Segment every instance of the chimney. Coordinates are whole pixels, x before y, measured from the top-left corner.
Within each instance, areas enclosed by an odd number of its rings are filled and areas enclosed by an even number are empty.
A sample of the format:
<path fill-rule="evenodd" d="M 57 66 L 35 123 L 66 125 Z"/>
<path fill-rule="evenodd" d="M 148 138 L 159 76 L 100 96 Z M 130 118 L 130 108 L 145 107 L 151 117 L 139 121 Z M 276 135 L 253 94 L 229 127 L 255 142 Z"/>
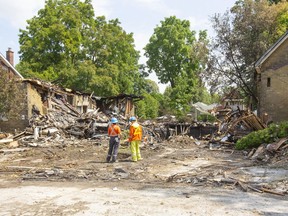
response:
<path fill-rule="evenodd" d="M 14 52 L 10 49 L 12 48 L 8 48 L 8 51 L 6 51 L 6 58 L 13 67 L 14 65 Z"/>

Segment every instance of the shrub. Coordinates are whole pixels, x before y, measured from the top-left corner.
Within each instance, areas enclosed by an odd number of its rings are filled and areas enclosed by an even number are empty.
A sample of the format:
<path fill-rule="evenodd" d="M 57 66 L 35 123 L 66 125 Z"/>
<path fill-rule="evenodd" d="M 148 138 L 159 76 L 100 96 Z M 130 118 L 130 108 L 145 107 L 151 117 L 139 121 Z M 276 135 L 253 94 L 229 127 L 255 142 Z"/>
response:
<path fill-rule="evenodd" d="M 279 124 L 273 124 L 269 125 L 269 127 L 262 130 L 252 132 L 249 134 L 240 139 L 236 142 L 236 149 L 240 150 L 245 149 L 256 148 L 260 146 L 261 144 L 266 143 L 270 143 L 274 141 L 279 138 L 287 137 L 288 135 L 288 122 L 284 121 L 286 122 L 282 122 L 278 125 Z"/>
<path fill-rule="evenodd" d="M 203 114 L 199 115 L 197 119 L 198 121 L 211 122 L 215 122 L 216 121 L 216 117 L 212 115 L 208 114 Z"/>

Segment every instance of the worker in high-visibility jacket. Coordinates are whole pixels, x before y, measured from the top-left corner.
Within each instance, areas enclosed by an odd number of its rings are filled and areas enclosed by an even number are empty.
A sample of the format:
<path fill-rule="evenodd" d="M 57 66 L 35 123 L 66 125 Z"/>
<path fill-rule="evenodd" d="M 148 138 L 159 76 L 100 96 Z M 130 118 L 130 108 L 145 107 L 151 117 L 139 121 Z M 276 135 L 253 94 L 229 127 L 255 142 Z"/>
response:
<path fill-rule="evenodd" d="M 132 116 L 129 120 L 131 124 L 130 127 L 129 132 L 129 136 L 128 140 L 130 143 L 130 148 L 132 156 L 132 161 L 136 162 L 143 159 L 142 158 L 140 152 L 140 145 L 142 137 L 142 126 L 137 122 L 136 117 Z"/>
<path fill-rule="evenodd" d="M 106 162 L 110 162 L 112 155 L 112 162 L 117 162 L 118 149 L 119 149 L 120 142 L 121 130 L 119 126 L 117 125 L 118 119 L 113 117 L 111 120 L 111 123 L 108 128 L 108 136 L 110 137 L 109 141 L 109 145 L 108 154 L 106 158 Z"/>

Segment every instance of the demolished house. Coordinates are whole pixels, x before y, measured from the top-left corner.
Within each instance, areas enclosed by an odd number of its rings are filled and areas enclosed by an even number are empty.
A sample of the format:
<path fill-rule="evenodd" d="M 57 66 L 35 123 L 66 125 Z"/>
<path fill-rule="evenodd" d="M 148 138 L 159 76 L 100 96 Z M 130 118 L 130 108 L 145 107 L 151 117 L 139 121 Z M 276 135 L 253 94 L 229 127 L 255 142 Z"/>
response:
<path fill-rule="evenodd" d="M 122 126 L 127 126 L 127 120 L 130 116 L 134 116 L 136 112 L 135 102 L 143 99 L 143 97 L 134 95 L 122 94 L 110 97 L 99 97 L 89 93 L 84 93 L 54 85 L 50 83 L 35 79 L 23 79 L 22 81 L 26 95 L 25 100 L 26 105 L 21 117 L 18 121 L 14 121 L 1 122 L 1 131 L 14 132 L 14 130 L 23 131 L 29 126 L 32 134 L 35 128 L 44 133 L 51 133 L 59 130 L 66 135 L 71 135 L 80 138 L 93 138 L 105 135 L 109 120 L 112 116 L 116 116 L 119 120 Z M 215 112 L 214 105 L 208 105 L 199 102 L 192 105 L 192 115 L 196 118 L 191 122 L 180 122 L 170 119 L 163 119 L 155 123 L 144 125 L 145 129 L 154 137 L 165 139 L 177 135 L 188 135 L 198 139 L 209 138 L 214 139 L 217 132 L 227 136 L 227 133 L 232 134 L 239 129 L 244 130 L 246 134 L 256 129 L 262 128 L 265 126 L 257 127 L 246 126 L 250 124 L 245 123 L 248 117 L 255 119 L 255 117 L 243 111 L 245 107 L 243 98 L 241 98 L 239 92 L 233 90 L 223 98 L 222 105 L 224 112 L 223 116 L 219 118 L 220 109 L 217 110 L 218 114 L 218 121 L 215 123 L 197 121 L 197 116 L 203 114 L 210 114 Z M 8 51 L 7 56 L 11 55 L 11 50 Z M 246 120 L 242 120 L 244 114 Z M 19 73 L 14 73 L 19 75 L 23 78 Z"/>
<path fill-rule="evenodd" d="M 237 89 L 233 89 L 222 98 L 220 105 L 215 104 L 207 105 L 201 102 L 198 102 L 192 105 L 191 113 L 189 116 L 193 118 L 185 122 L 181 122 L 168 120 L 164 121 L 165 128 L 165 138 L 176 135 L 187 135 L 197 139 L 208 140 L 213 143 L 216 142 L 235 143 L 240 138 L 252 132 L 266 128 L 267 126 L 259 117 L 249 110 L 247 110 L 243 99 Z M 203 118 L 202 120 L 197 119 L 201 115 L 210 115 L 215 116 L 216 120 L 214 121 Z"/>
<path fill-rule="evenodd" d="M 41 115 L 45 115 L 52 111 L 57 109 L 70 114 L 71 115 L 78 116 L 79 114 L 87 112 L 88 109 L 95 109 L 96 105 L 95 101 L 90 97 L 90 95 L 74 91 L 70 89 L 60 87 L 47 82 L 42 81 L 35 79 L 23 79 L 21 82 L 23 89 L 25 97 L 23 100 L 24 104 L 25 104 L 24 109 L 21 114 L 21 119 L 15 120 L 16 119 L 5 121 L 7 122 L 1 122 L 1 129 L 7 131 L 12 131 L 15 129 L 22 131 L 25 130 L 26 127 L 31 126 L 31 119 L 36 116 Z"/>
<path fill-rule="evenodd" d="M 245 108 L 245 103 L 244 99 L 241 95 L 239 91 L 236 89 L 232 89 L 231 91 L 222 98 L 221 103 L 224 108 L 229 108 L 234 111 L 240 109 L 240 110 L 244 110 Z"/>
<path fill-rule="evenodd" d="M 257 79 L 257 92 L 259 100 L 258 103 L 258 115 L 266 121 L 273 122 L 278 122 L 288 120 L 288 114 L 287 109 L 288 105 L 287 94 L 288 86 L 287 88 L 288 78 L 288 30 L 275 44 L 271 46 L 255 64 L 256 73 Z"/>
<path fill-rule="evenodd" d="M 71 135 L 80 138 L 91 138 L 106 135 L 109 119 L 113 116 L 117 116 L 124 125 L 130 116 L 135 114 L 135 101 L 142 99 L 142 96 L 128 95 L 121 94 L 113 97 L 97 97 L 87 93 L 84 93 L 65 88 L 43 81 L 35 79 L 25 79 L 21 81 L 25 92 L 25 108 L 21 114 L 21 119 L 17 120 L 9 120 L 5 122 L 1 122 L 1 130 L 8 132 L 14 132 L 15 128 L 18 131 L 28 131 L 31 133 L 35 133 L 35 128 L 37 129 L 37 133 L 46 134 L 58 132 L 65 136 L 66 135 Z"/>
<path fill-rule="evenodd" d="M 99 98 L 101 97 L 96 98 L 97 103 L 97 107 L 103 112 L 108 115 L 121 115 L 123 119 L 127 119 L 130 117 L 135 115 L 136 108 L 135 106 L 135 102 L 136 102 L 143 99 L 145 97 L 131 94 L 132 95 L 124 94 L 120 94 L 116 96 L 106 97 Z"/>
<path fill-rule="evenodd" d="M 217 117 L 220 121 L 223 121 L 228 113 L 232 111 L 232 112 L 235 111 L 245 110 L 246 109 L 244 101 L 244 99 L 241 95 L 240 92 L 236 89 L 232 89 L 231 91 L 224 95 L 219 106 L 215 107 L 214 111 Z"/>
<path fill-rule="evenodd" d="M 10 49 L 12 48 L 8 48 L 8 49 L 6 52 L 6 58 L 1 52 L 0 55 L 0 62 L 1 72 L 7 73 L 8 74 L 8 78 L 9 80 L 13 79 L 17 81 L 18 80 L 22 80 L 23 78 L 23 77 L 14 67 L 14 52 Z M 2 131 L 13 127 L 16 124 L 6 121 L 8 120 L 6 116 L 1 113 L 0 114 L 0 131 Z M 2 76 L 1 78 L 3 79 Z M 16 123 L 17 125 L 17 122 Z"/>
<path fill-rule="evenodd" d="M 105 134 L 110 116 L 116 116 L 126 122 L 129 117 L 135 114 L 135 101 L 143 99 L 141 96 L 122 94 L 111 97 L 101 97 L 93 96 L 93 94 L 81 92 L 55 85 L 51 83 L 36 79 L 24 79 L 22 75 L 13 67 L 14 61 L 13 51 L 9 48 L 6 54 L 6 59 L 0 52 L 0 62 L 3 69 L 8 72 L 10 78 L 17 78 L 23 89 L 23 100 L 24 108 L 20 114 L 21 117 L 17 119 L 10 119 L 0 120 L 0 131 L 17 133 L 17 131 L 25 131 L 30 128 L 30 132 L 37 128 L 38 132 L 54 132 L 60 130 L 65 133 L 79 137 L 91 137 L 101 131 Z"/>
<path fill-rule="evenodd" d="M 218 120 L 218 128 L 216 132 L 210 138 L 211 142 L 217 141 L 234 143 L 239 139 L 248 134 L 254 131 L 261 130 L 268 126 L 254 113 L 248 109 L 245 105 L 245 100 L 237 89 L 233 89 L 221 99 L 221 105 L 215 108 L 214 111 Z"/>

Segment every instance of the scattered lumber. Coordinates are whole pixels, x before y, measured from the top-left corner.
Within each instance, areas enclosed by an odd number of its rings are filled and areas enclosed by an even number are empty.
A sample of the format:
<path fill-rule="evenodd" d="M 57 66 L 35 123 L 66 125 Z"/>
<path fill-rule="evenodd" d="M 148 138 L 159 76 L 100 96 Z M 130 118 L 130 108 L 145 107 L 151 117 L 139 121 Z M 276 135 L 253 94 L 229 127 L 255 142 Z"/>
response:
<path fill-rule="evenodd" d="M 263 191 L 254 187 L 250 186 L 252 185 L 247 185 L 248 188 L 259 193 L 263 193 Z"/>
<path fill-rule="evenodd" d="M 264 192 L 273 194 L 281 196 L 284 196 L 285 194 L 281 192 L 272 191 L 272 190 L 262 187 L 261 190 Z"/>
<path fill-rule="evenodd" d="M 10 138 L 11 139 L 2 139 L 0 140 L 0 144 L 9 143 L 14 141 L 14 140 Z"/>
<path fill-rule="evenodd" d="M 277 151 L 288 139 L 287 137 L 280 139 L 279 141 L 271 144 L 267 145 L 267 150 L 273 152 Z"/>

